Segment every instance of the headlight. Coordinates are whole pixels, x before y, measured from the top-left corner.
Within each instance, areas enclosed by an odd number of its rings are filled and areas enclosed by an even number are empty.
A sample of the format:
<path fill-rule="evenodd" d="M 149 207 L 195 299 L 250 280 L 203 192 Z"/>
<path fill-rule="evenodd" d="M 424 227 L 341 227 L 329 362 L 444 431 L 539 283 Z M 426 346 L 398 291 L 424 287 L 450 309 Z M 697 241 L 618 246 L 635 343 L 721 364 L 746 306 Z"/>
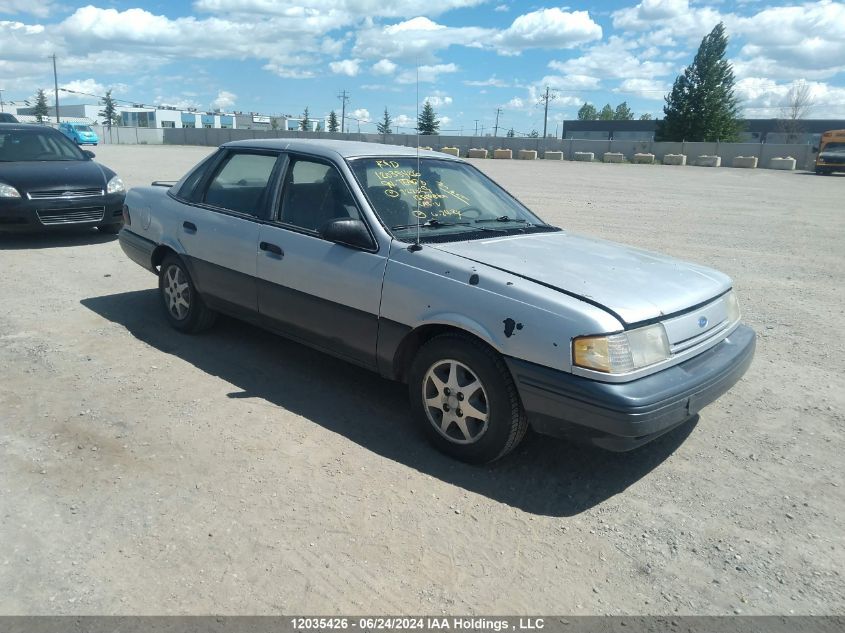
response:
<path fill-rule="evenodd" d="M 734 291 L 732 289 L 725 297 L 725 301 L 727 312 L 727 318 L 729 323 L 733 323 L 739 321 L 741 317 L 741 312 L 738 300 Z"/>
<path fill-rule="evenodd" d="M 110 194 L 121 193 L 125 192 L 125 187 L 123 181 L 117 176 L 112 177 L 107 184 L 107 193 Z"/>
<path fill-rule="evenodd" d="M 0 182 L 0 198 L 21 198 L 21 196 L 17 189 L 9 185 Z"/>
<path fill-rule="evenodd" d="M 573 363 L 578 366 L 606 373 L 623 374 L 663 361 L 670 357 L 670 348 L 668 338 L 662 323 L 612 335 L 580 337 L 573 339 Z"/>

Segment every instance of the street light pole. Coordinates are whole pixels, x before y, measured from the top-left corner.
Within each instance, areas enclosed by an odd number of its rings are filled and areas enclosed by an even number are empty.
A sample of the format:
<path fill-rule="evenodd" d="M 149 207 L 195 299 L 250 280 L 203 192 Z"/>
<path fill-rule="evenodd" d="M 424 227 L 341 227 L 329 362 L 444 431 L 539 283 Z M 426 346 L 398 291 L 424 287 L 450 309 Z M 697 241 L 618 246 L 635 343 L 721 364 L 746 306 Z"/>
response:
<path fill-rule="evenodd" d="M 2 97 L 3 89 L 0 89 L 0 112 L 4 112 L 3 103 Z"/>
<path fill-rule="evenodd" d="M 56 119 L 57 124 L 60 123 L 59 107 L 58 88 L 57 76 L 56 63 L 56 57 L 55 52 L 52 56 L 54 76 L 55 101 Z"/>

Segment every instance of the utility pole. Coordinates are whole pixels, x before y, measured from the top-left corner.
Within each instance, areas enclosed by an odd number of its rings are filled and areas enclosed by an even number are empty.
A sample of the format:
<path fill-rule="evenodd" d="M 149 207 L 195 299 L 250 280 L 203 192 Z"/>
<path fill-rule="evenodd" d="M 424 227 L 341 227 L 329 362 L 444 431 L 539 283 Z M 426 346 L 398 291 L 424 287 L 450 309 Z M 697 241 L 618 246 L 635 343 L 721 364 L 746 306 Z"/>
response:
<path fill-rule="evenodd" d="M 56 57 L 55 52 L 52 56 L 54 75 L 55 102 L 56 116 L 56 120 L 57 124 L 60 123 L 59 105 L 58 88 L 57 76 L 56 63 Z"/>
<path fill-rule="evenodd" d="M 350 98 L 350 97 L 345 89 L 337 97 L 342 100 L 342 106 L 341 129 L 341 133 L 345 133 L 345 113 L 346 105 Z"/>
<path fill-rule="evenodd" d="M 478 136 L 478 124 L 479 120 L 477 118 L 475 121 L 474 119 L 475 125 L 475 136 Z"/>
<path fill-rule="evenodd" d="M 551 93 L 549 88 L 550 87 L 546 86 L 545 93 L 540 98 L 538 103 L 544 103 L 544 123 L 543 138 L 546 138 L 547 134 L 547 126 L 548 112 L 549 102 L 554 100 L 558 97 L 555 93 Z"/>
<path fill-rule="evenodd" d="M 493 136 L 496 137 L 497 136 L 498 126 L 499 116 L 502 111 L 502 109 L 497 107 L 496 112 L 496 116 L 495 123 L 494 132 Z"/>
<path fill-rule="evenodd" d="M 2 97 L 3 89 L 0 89 L 0 112 L 4 112 L 3 105 L 4 101 L 3 103 Z"/>

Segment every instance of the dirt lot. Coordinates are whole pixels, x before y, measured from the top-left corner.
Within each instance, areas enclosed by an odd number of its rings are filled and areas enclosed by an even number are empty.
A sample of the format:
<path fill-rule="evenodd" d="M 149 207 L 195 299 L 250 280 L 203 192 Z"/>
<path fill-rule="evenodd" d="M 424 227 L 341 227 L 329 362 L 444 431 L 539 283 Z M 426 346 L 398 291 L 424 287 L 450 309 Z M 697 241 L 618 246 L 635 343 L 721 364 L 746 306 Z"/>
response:
<path fill-rule="evenodd" d="M 505 462 L 486 468 L 464 466 L 432 451 L 409 421 L 404 387 L 238 322 L 225 320 L 208 334 L 188 338 L 168 328 L 157 304 L 155 277 L 127 260 L 115 239 L 94 232 L 0 239 L 0 613 L 147 614 L 392 613 L 753 614 L 819 614 L 845 611 L 845 486 L 843 480 L 845 413 L 845 292 L 845 177 L 747 170 L 484 160 L 478 164 L 548 220 L 571 229 L 677 255 L 725 271 L 735 279 L 746 319 L 759 333 L 757 360 L 736 389 L 703 412 L 700 420 L 634 453 L 617 455 L 533 436 Z M 97 158 L 118 171 L 130 185 L 180 177 L 208 148 L 102 146 Z"/>

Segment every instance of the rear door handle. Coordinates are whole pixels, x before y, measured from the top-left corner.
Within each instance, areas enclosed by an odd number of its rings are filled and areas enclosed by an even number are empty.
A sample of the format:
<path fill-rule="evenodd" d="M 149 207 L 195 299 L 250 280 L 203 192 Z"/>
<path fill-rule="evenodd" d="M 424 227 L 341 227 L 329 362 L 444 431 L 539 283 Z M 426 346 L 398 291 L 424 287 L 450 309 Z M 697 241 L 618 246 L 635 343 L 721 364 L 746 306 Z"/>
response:
<path fill-rule="evenodd" d="M 263 241 L 259 243 L 259 248 L 263 251 L 275 254 L 279 257 L 283 257 L 284 253 L 282 249 L 277 245 Z"/>
<path fill-rule="evenodd" d="M 187 231 L 192 233 L 196 233 L 197 232 L 197 228 L 195 224 L 191 222 L 187 221 L 183 221 L 183 228 Z"/>

